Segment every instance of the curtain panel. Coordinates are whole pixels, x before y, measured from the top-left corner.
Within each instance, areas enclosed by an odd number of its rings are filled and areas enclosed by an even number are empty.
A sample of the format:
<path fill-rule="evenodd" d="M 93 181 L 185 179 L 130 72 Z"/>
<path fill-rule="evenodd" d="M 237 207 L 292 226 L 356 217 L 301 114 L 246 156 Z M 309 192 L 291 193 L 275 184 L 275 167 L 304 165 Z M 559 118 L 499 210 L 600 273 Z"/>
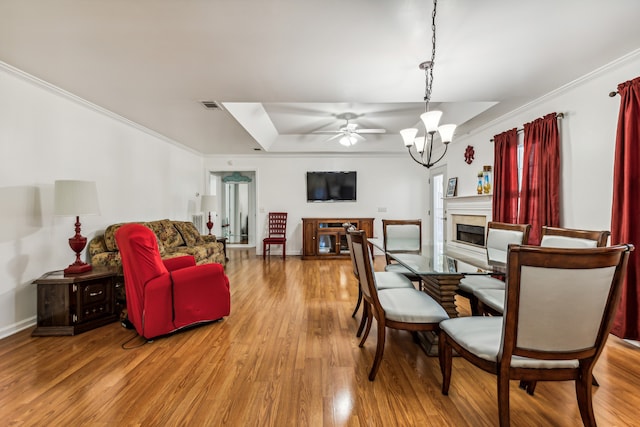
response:
<path fill-rule="evenodd" d="M 517 133 L 517 129 L 515 128 L 494 136 L 494 189 L 492 203 L 492 221 L 511 223 L 517 223 L 518 215 L 518 199 L 519 195 L 518 182 L 518 175 L 517 152 L 518 148 Z"/>
<path fill-rule="evenodd" d="M 613 194 L 611 218 L 611 244 L 633 243 L 637 248 L 629 257 L 627 274 L 622 293 L 620 304 L 613 324 L 612 333 L 622 338 L 640 340 L 640 261 L 638 253 L 640 248 L 640 95 L 640 77 L 618 85 L 618 92 L 621 98 L 617 129 L 613 181 Z"/>
<path fill-rule="evenodd" d="M 541 239 L 541 229 L 543 225 L 558 227 L 560 217 L 559 211 L 560 169 L 560 151 L 559 134 L 556 113 L 551 113 L 524 125 L 524 148 L 522 181 L 518 222 L 522 224 L 531 223 L 531 230 L 529 236 L 529 244 L 538 245 Z"/>

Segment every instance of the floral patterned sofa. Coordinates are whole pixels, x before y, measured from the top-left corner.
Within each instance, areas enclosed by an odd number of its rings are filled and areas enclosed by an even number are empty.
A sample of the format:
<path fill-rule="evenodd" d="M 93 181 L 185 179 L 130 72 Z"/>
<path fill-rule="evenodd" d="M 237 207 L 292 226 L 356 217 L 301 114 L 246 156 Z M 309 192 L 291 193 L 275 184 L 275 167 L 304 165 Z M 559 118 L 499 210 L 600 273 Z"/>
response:
<path fill-rule="evenodd" d="M 148 222 L 139 222 L 154 231 L 157 238 L 160 252 L 163 259 L 172 258 L 187 255 L 194 256 L 197 264 L 217 263 L 225 265 L 225 257 L 223 243 L 217 242 L 215 236 L 201 235 L 193 223 L 186 221 L 175 221 L 167 219 Z M 120 254 L 115 241 L 115 231 L 126 223 L 118 223 L 107 227 L 103 235 L 96 236 L 90 241 L 88 250 L 91 264 L 97 266 L 108 266 L 122 268 Z"/>

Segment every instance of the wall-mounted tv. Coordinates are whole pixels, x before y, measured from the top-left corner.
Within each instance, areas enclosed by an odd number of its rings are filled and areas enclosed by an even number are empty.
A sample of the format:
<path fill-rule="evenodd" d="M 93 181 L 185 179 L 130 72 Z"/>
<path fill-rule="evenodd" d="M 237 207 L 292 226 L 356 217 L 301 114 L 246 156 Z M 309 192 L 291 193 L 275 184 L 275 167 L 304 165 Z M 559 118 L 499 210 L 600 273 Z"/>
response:
<path fill-rule="evenodd" d="M 346 201 L 356 201 L 356 171 L 315 171 L 313 172 L 307 172 L 306 180 L 307 198 L 307 202 L 323 202 Z"/>

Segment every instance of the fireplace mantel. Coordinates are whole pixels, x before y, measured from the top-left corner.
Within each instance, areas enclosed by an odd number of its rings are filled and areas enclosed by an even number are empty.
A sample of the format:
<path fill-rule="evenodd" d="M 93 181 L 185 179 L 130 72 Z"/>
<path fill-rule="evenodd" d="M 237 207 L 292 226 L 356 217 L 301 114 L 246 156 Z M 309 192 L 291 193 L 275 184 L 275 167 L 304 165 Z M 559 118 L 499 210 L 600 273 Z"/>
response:
<path fill-rule="evenodd" d="M 483 218 L 484 226 L 492 220 L 492 194 L 475 195 L 448 197 L 444 199 L 445 204 L 446 232 L 446 247 L 457 252 L 462 252 L 472 257 L 480 259 L 486 259 L 486 253 L 485 248 L 456 241 L 455 240 L 456 233 L 453 216 L 475 216 Z"/>

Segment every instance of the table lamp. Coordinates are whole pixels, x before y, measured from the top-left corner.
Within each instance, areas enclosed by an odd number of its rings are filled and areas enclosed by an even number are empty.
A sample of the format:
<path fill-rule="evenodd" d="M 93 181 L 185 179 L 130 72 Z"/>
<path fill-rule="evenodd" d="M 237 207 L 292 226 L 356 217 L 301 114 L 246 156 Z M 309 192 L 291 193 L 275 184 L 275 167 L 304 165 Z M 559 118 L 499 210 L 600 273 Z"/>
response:
<path fill-rule="evenodd" d="M 83 273 L 91 270 L 91 265 L 84 262 L 80 259 L 80 255 L 87 243 L 87 238 L 80 235 L 81 227 L 79 219 L 79 215 L 96 215 L 100 213 L 98 204 L 96 186 L 95 182 L 89 181 L 67 180 L 57 180 L 55 183 L 55 215 L 76 216 L 75 229 L 75 235 L 69 239 L 69 245 L 76 254 L 76 261 L 63 270 L 65 275 Z"/>
<path fill-rule="evenodd" d="M 206 224 L 209 231 L 208 235 L 212 235 L 211 230 L 214 225 L 211 218 L 211 213 L 217 209 L 217 201 L 216 196 L 212 195 L 203 195 L 201 201 L 201 210 L 206 213 L 208 213 L 208 221 Z"/>

